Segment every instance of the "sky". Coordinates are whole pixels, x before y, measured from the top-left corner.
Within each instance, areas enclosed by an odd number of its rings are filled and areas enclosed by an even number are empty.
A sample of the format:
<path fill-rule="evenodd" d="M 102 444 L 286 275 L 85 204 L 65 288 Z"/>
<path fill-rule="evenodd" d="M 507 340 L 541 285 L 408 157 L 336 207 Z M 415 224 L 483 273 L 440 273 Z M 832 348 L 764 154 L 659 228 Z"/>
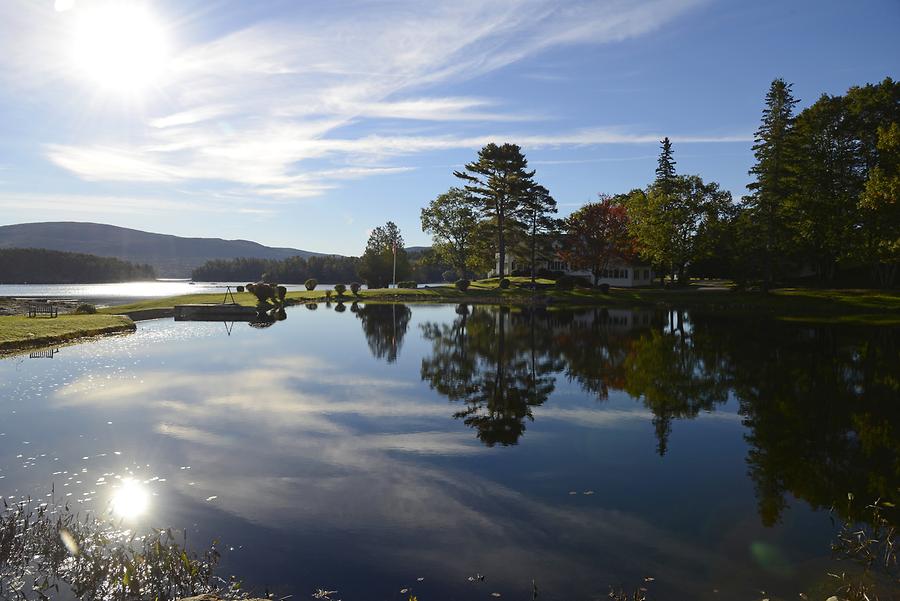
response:
<path fill-rule="evenodd" d="M 329 0 L 3 0 L 0 4 L 0 225 L 40 221 L 93 221 L 176 235 L 254 240 L 264 244 L 340 254 L 361 254 L 371 229 L 391 219 L 399 225 L 408 245 L 430 244 L 419 223 L 420 208 L 458 182 L 453 175 L 488 142 L 520 144 L 539 183 L 550 189 L 564 216 L 602 193 L 614 194 L 645 186 L 653 179 L 660 138 L 672 138 L 678 171 L 718 182 L 738 199 L 744 193 L 753 159 L 751 146 L 769 83 L 778 76 L 792 83 L 802 109 L 823 94 L 842 94 L 848 87 L 900 76 L 900 0 L 452 0 Z"/>

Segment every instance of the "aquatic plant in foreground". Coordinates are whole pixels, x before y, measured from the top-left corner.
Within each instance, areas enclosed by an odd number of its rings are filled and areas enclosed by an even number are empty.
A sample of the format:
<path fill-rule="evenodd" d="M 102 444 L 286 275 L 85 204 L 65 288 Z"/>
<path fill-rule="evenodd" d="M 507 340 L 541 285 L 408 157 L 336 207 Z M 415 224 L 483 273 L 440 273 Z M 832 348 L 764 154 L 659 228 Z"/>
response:
<path fill-rule="evenodd" d="M 221 598 L 239 598 L 239 583 L 224 581 L 214 575 L 220 556 L 214 544 L 201 555 L 187 552 L 185 535 L 178 536 L 170 529 L 151 529 L 144 533 L 124 529 L 113 522 L 91 514 L 81 515 L 72 512 L 67 505 L 62 507 L 25 501 L 10 505 L 3 499 L 4 507 L 0 516 L 0 599 L 48 599 L 55 594 L 70 596 L 66 588 L 78 599 L 93 601 L 124 599 L 167 601 L 212 592 Z"/>

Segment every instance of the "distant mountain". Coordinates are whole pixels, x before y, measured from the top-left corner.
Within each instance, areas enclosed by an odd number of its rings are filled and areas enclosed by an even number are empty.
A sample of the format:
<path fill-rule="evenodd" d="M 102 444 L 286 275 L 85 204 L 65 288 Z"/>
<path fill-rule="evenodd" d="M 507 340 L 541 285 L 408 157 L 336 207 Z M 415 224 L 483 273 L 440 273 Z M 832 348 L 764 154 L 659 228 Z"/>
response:
<path fill-rule="evenodd" d="M 271 259 L 281 259 L 297 256 L 325 256 L 326 254 L 290 248 L 269 247 L 248 240 L 227 240 L 215 238 L 188 238 L 147 232 L 104 224 L 73 222 L 45 222 L 0 226 L 0 248 L 41 248 L 53 250 L 84 253 L 107 257 L 112 257 L 136 263 L 153 265 L 160 277 L 190 277 L 192 269 L 212 259 L 231 259 L 241 257 Z"/>

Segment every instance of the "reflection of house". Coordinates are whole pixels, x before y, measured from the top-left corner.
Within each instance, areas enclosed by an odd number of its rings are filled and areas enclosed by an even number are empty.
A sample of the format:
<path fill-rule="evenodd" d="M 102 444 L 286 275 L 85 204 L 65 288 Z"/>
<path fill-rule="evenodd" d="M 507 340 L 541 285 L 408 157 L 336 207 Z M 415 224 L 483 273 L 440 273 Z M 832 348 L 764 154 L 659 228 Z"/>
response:
<path fill-rule="evenodd" d="M 619 258 L 610 260 L 608 268 L 604 270 L 596 284 L 607 284 L 611 286 L 622 287 L 649 286 L 652 282 L 654 274 L 649 265 L 634 261 Z M 537 259 L 536 264 L 536 271 L 546 270 L 556 272 L 561 272 L 567 275 L 584 278 L 593 283 L 595 276 L 588 270 L 576 270 L 571 268 L 568 263 L 558 259 L 551 260 Z M 530 262 L 519 260 L 507 253 L 506 257 L 504 273 L 511 274 L 519 271 L 524 272 L 530 272 Z M 495 257 L 495 267 L 491 275 L 499 274 L 499 252 Z"/>

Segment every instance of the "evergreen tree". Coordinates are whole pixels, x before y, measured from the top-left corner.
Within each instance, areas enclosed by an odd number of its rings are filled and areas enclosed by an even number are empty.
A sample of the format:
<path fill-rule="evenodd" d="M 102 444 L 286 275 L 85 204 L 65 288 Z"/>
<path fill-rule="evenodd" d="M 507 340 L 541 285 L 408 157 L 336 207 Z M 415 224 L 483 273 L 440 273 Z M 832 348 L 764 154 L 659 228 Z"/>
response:
<path fill-rule="evenodd" d="M 671 185 L 676 175 L 675 168 L 676 162 L 673 157 L 672 144 L 667 136 L 661 142 L 661 150 L 656 171 L 656 183 L 659 184 L 665 193 L 671 192 Z"/>
<path fill-rule="evenodd" d="M 748 186 L 752 193 L 746 199 L 746 207 L 751 213 L 757 241 L 757 253 L 761 261 L 765 288 L 770 288 L 776 271 L 776 264 L 779 254 L 784 248 L 785 233 L 784 206 L 794 189 L 795 180 L 793 172 L 796 157 L 791 138 L 794 122 L 793 109 L 798 101 L 793 97 L 790 84 L 779 78 L 773 81 L 767 94 L 761 124 L 756 133 L 753 149 L 756 161 L 749 173 L 757 179 Z"/>
<path fill-rule="evenodd" d="M 536 276 L 535 268 L 538 251 L 547 252 L 551 249 L 552 235 L 558 228 L 558 222 L 553 216 L 557 211 L 557 204 L 546 188 L 540 185 L 535 185 L 525 197 L 523 204 L 523 222 L 529 255 L 532 288 L 534 288 Z"/>
<path fill-rule="evenodd" d="M 466 182 L 465 188 L 471 195 L 483 218 L 490 223 L 496 237 L 499 260 L 498 277 L 504 277 L 508 233 L 517 225 L 525 198 L 534 185 L 533 179 L 534 171 L 527 171 L 527 161 L 518 145 L 508 143 L 501 145 L 490 143 L 480 150 L 476 161 L 466 164 L 464 171 L 455 171 L 454 175 Z"/>

